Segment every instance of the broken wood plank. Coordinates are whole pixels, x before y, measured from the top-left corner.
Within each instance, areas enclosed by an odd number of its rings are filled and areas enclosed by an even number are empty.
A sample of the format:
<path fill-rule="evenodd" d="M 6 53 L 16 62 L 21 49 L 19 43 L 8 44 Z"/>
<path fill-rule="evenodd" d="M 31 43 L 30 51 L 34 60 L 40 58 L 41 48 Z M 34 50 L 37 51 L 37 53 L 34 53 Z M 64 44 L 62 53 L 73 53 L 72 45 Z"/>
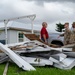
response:
<path fill-rule="evenodd" d="M 62 46 L 62 48 L 73 48 L 75 45 L 75 44 L 70 44 Z"/>
<path fill-rule="evenodd" d="M 39 38 L 36 34 L 26 34 L 23 32 L 21 33 L 25 35 L 24 36 L 28 38 L 28 39 L 32 41 L 33 40 L 38 40 L 38 41 L 51 47 L 57 48 L 61 46 L 53 44 L 49 44 L 44 42 L 40 39 Z"/>
<path fill-rule="evenodd" d="M 3 75 L 7 75 L 7 73 L 9 62 L 7 62 L 4 70 Z"/>

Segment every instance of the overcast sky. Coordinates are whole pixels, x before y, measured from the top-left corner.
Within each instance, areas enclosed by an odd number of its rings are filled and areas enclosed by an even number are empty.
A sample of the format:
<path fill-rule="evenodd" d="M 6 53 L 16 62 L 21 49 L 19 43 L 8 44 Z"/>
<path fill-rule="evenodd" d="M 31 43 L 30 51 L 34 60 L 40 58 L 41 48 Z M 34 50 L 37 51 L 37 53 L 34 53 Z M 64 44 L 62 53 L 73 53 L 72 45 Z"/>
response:
<path fill-rule="evenodd" d="M 41 29 L 41 25 L 43 21 L 47 22 L 48 24 L 48 31 L 54 31 L 56 27 L 56 23 L 60 23 L 59 22 L 63 24 L 66 22 L 69 22 L 70 24 L 70 28 L 73 21 L 74 23 L 75 19 L 75 0 L 0 0 L 0 20 L 8 18 L 10 18 L 18 16 L 23 16 L 27 15 L 36 14 L 36 17 L 34 23 L 34 27 L 35 29 L 39 29 L 39 30 Z M 27 19 L 26 21 L 28 20 L 29 22 L 29 23 L 31 22 Z M 28 23 L 27 21 L 26 23 Z"/>

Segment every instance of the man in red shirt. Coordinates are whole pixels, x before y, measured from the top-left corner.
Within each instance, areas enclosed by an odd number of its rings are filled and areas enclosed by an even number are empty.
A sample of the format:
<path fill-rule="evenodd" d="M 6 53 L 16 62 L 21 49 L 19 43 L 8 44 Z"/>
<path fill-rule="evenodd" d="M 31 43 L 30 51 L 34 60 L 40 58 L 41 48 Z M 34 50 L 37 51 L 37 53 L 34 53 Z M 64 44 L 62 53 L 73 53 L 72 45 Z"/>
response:
<path fill-rule="evenodd" d="M 48 43 L 48 39 L 49 37 L 48 33 L 46 29 L 47 27 L 47 23 L 45 22 L 42 23 L 42 28 L 40 33 L 41 35 L 41 40 L 45 42 L 46 43 Z"/>

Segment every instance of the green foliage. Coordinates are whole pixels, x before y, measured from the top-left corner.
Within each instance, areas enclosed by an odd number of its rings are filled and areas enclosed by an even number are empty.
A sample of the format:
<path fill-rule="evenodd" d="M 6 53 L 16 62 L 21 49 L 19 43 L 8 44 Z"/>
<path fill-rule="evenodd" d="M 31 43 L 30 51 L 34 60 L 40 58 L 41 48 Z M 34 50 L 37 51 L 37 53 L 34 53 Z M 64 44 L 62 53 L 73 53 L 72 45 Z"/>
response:
<path fill-rule="evenodd" d="M 60 24 L 56 24 L 56 29 L 57 27 L 56 31 L 61 32 L 62 32 L 62 29 L 64 29 L 64 24 L 58 23 Z"/>
<path fill-rule="evenodd" d="M 41 67 L 35 67 L 36 69 L 36 71 L 25 71 L 20 68 L 14 63 L 9 63 L 7 75 L 75 75 L 75 67 L 70 70 L 64 70 L 53 67 L 49 66 Z M 5 66 L 6 62 L 5 64 L 0 64 L 0 75 L 3 75 L 3 73 Z"/>
<path fill-rule="evenodd" d="M 2 63 L 4 64 L 0 64 L 0 75 L 3 75 L 4 70 L 6 63 Z"/>
<path fill-rule="evenodd" d="M 36 71 L 25 71 L 20 68 L 14 63 L 9 63 L 7 74 L 8 75 L 75 75 L 75 67 L 70 70 L 64 70 L 53 67 L 48 66 L 42 67 L 35 67 L 36 69 Z M 3 73 L 6 63 L 2 63 L 4 64 L 0 64 L 0 75 L 3 75 Z"/>

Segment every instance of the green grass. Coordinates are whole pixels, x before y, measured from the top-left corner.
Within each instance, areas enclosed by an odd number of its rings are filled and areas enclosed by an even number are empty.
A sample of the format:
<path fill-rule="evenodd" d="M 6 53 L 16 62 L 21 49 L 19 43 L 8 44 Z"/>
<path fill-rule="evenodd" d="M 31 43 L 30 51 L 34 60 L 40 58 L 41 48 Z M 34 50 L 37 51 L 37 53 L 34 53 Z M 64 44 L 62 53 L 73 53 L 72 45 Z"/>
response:
<path fill-rule="evenodd" d="M 3 75 L 4 67 L 5 67 L 5 63 L 1 64 L 0 65 L 0 75 Z"/>
<path fill-rule="evenodd" d="M 36 69 L 36 71 L 31 71 L 27 72 L 29 71 L 23 71 L 21 68 L 20 70 L 16 64 L 9 63 L 9 67 L 8 70 L 7 75 L 75 75 L 75 66 L 73 69 L 69 70 L 62 70 L 54 67 L 50 67 L 46 66 L 47 67 L 35 67 Z M 5 62 L 4 64 L 0 64 L 0 75 L 3 75 L 3 73 L 5 66 Z"/>

